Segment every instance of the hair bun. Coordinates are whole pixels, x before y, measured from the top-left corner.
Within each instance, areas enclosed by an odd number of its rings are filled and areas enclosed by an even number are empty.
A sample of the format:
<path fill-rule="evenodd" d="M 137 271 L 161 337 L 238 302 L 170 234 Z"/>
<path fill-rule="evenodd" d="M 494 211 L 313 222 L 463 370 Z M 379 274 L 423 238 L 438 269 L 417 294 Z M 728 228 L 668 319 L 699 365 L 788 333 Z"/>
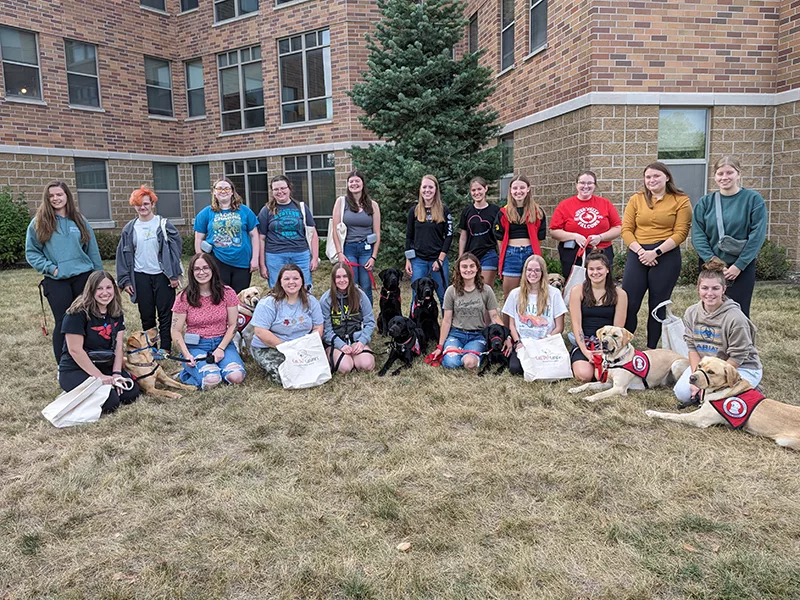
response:
<path fill-rule="evenodd" d="M 714 256 L 708 261 L 703 264 L 703 270 L 711 272 L 723 272 L 727 267 L 726 263 L 718 257 Z"/>

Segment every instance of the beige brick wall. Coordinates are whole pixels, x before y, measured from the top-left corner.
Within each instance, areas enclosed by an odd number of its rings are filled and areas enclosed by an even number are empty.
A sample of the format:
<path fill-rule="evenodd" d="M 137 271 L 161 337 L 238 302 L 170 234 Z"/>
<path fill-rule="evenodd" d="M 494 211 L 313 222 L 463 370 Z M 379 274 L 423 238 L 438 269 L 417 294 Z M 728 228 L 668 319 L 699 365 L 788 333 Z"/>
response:
<path fill-rule="evenodd" d="M 789 248 L 789 255 L 795 270 L 800 266 L 800 191 L 800 130 L 800 101 L 777 106 L 775 136 L 775 160 L 773 172 L 771 202 L 767 205 L 770 212 L 770 235 Z"/>

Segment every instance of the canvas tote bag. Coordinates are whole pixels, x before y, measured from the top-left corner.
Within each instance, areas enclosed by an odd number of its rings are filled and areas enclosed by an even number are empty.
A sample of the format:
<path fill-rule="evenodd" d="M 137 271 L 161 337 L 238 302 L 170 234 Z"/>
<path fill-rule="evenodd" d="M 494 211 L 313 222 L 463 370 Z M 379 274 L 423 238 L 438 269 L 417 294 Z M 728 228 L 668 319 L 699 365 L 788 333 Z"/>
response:
<path fill-rule="evenodd" d="M 573 378 L 569 354 L 566 348 L 563 338 L 560 334 L 554 334 L 538 340 L 528 339 L 521 339 L 524 349 L 518 349 L 518 355 L 523 368 L 525 381 L 548 380 L 553 380 Z"/>
<path fill-rule="evenodd" d="M 345 239 L 347 234 L 347 227 L 343 220 L 344 216 L 346 199 L 340 196 L 341 208 L 340 221 L 339 226 L 334 229 L 334 221 L 332 216 L 329 220 L 328 229 L 328 235 L 326 243 L 326 255 L 332 264 L 339 261 L 339 258 L 334 241 L 333 236 L 338 235 L 341 247 L 344 248 Z"/>
<path fill-rule="evenodd" d="M 283 387 L 287 389 L 303 389 L 318 386 L 330 380 L 332 376 L 328 360 L 320 337 L 315 331 L 295 340 L 285 342 L 275 347 L 284 355 L 286 360 L 279 366 L 279 373 Z"/>
<path fill-rule="evenodd" d="M 683 320 L 672 313 L 669 306 L 673 301 L 667 300 L 655 307 L 651 313 L 654 319 L 662 324 L 662 348 L 671 350 L 683 356 L 688 358 L 688 347 L 684 338 L 685 326 Z M 666 307 L 666 318 L 662 320 L 657 316 L 657 312 L 661 307 Z"/>
<path fill-rule="evenodd" d="M 586 260 L 586 256 L 585 249 L 582 248 L 576 255 L 575 263 L 574 263 L 564 287 L 563 294 L 563 298 L 567 307 L 569 307 L 570 295 L 572 289 L 576 286 L 582 285 L 586 278 L 586 270 L 585 266 Z M 579 256 L 582 260 L 580 265 L 577 263 Z"/>
<path fill-rule="evenodd" d="M 42 410 L 42 415 L 56 427 L 61 428 L 83 423 L 95 422 L 100 419 L 102 405 L 108 398 L 112 385 L 103 385 L 101 379 L 94 377 L 90 377 L 71 391 L 61 393 L 55 400 Z"/>

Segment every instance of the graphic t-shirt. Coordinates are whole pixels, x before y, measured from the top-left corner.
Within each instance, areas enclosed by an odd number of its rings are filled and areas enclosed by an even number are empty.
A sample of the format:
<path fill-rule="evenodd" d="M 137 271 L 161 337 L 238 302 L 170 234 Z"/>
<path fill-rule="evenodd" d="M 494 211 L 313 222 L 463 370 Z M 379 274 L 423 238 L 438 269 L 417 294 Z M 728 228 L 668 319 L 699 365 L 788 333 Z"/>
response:
<path fill-rule="evenodd" d="M 551 334 L 555 326 L 555 319 L 566 313 L 567 309 L 560 292 L 552 286 L 548 286 L 548 301 L 547 306 L 543 314 L 537 314 L 537 294 L 533 293 L 529 294 L 525 312 L 521 316 L 517 311 L 517 303 L 519 296 L 520 288 L 516 288 L 510 292 L 503 308 L 503 313 L 514 319 L 519 338 L 532 339 L 541 339 Z"/>
<path fill-rule="evenodd" d="M 83 347 L 87 352 L 95 350 L 113 350 L 115 346 L 116 334 L 125 329 L 124 319 L 122 315 L 117 317 L 89 315 L 83 312 L 73 314 L 66 314 L 63 321 L 61 330 L 63 334 L 76 334 L 84 337 Z M 82 370 L 70 354 L 65 340 L 59 366 L 60 371 Z"/>
<path fill-rule="evenodd" d="M 295 303 L 291 304 L 285 299 L 278 302 L 271 296 L 261 300 L 256 306 L 251 323 L 256 327 L 267 329 L 283 341 L 290 341 L 301 337 L 311 332 L 312 328 L 323 324 L 323 317 L 319 302 L 315 297 L 309 295 L 307 309 L 299 298 Z M 264 348 L 268 347 L 256 335 L 251 342 L 254 348 Z"/>
<path fill-rule="evenodd" d="M 258 214 L 258 229 L 260 235 L 265 235 L 265 252 L 269 254 L 276 254 L 292 252 L 302 252 L 310 249 L 305 236 L 303 217 L 298 203 L 292 202 L 285 205 L 277 204 L 277 214 L 273 215 L 265 205 Z M 315 226 L 315 222 L 307 205 L 304 205 L 307 226 Z"/>
<path fill-rule="evenodd" d="M 444 295 L 443 310 L 453 310 L 452 327 L 468 331 L 479 331 L 485 326 L 484 315 L 486 311 L 497 309 L 497 302 L 494 292 L 490 286 L 484 284 L 482 292 L 476 289 L 466 291 L 460 296 L 456 293 L 455 286 L 449 286 Z"/>
<path fill-rule="evenodd" d="M 211 296 L 200 296 L 200 307 L 192 307 L 187 301 L 185 292 L 178 294 L 173 306 L 173 313 L 186 314 L 186 333 L 197 334 L 204 338 L 223 337 L 227 329 L 227 308 L 233 306 L 238 307 L 239 301 L 235 292 L 230 286 L 225 286 L 225 293 L 221 302 L 217 305 L 213 304 Z"/>
<path fill-rule="evenodd" d="M 220 261 L 228 265 L 240 268 L 248 268 L 252 255 L 252 245 L 248 233 L 258 226 L 257 217 L 249 207 L 242 205 L 235 211 L 229 210 L 213 211 L 209 205 L 201 210 L 195 220 L 194 231 L 206 234 L 206 240 L 214 246 L 213 253 Z"/>
<path fill-rule="evenodd" d="M 134 259 L 134 271 L 136 272 L 154 275 L 158 274 L 162 272 L 159 262 L 159 247 L 157 235 L 160 227 L 160 217 L 156 216 L 148 221 L 144 222 L 137 218 L 134 224 L 134 244 L 135 248 Z"/>
<path fill-rule="evenodd" d="M 586 237 L 593 235 L 599 235 L 614 227 L 621 225 L 621 221 L 618 211 L 608 199 L 594 195 L 584 201 L 575 196 L 566 199 L 559 203 L 554 212 L 550 224 L 550 229 L 561 229 L 570 233 L 578 233 Z M 598 248 L 605 248 L 611 245 L 612 241 L 604 241 L 598 245 Z"/>
<path fill-rule="evenodd" d="M 464 208 L 461 214 L 459 225 L 460 229 L 467 232 L 467 240 L 465 251 L 473 253 L 479 259 L 483 258 L 489 251 L 497 249 L 496 241 L 493 234 L 493 225 L 500 208 L 492 204 L 488 204 L 485 208 L 477 209 L 473 204 Z"/>

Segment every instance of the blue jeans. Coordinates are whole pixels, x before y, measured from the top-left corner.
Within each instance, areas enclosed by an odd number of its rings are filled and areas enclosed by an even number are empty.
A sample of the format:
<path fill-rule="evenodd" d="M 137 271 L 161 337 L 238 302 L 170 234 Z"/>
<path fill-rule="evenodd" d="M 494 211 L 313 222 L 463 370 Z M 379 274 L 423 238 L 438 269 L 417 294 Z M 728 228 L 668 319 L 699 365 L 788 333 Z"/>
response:
<path fill-rule="evenodd" d="M 419 258 L 410 259 L 412 270 L 411 283 L 423 277 L 428 276 L 432 278 L 435 283 L 437 295 L 439 299 L 440 308 L 443 307 L 444 294 L 449 280 L 449 264 L 446 256 L 441 268 L 438 272 L 434 272 L 432 267 L 436 260 L 426 260 Z M 412 289 L 412 306 L 415 299 L 415 294 Z"/>
<path fill-rule="evenodd" d="M 445 351 L 449 348 L 453 348 L 483 352 L 486 350 L 486 342 L 481 331 L 468 331 L 452 327 L 450 330 L 443 346 Z M 445 353 L 442 359 L 442 366 L 449 369 L 455 369 L 463 366 L 463 359 L 466 353 L 449 352 L 451 353 Z"/>
<path fill-rule="evenodd" d="M 374 246 L 366 244 L 366 242 L 352 242 L 344 244 L 343 252 L 348 261 L 362 265 L 365 265 L 372 255 Z M 352 267 L 354 276 L 355 283 L 360 286 L 367 296 L 371 305 L 373 301 L 372 288 L 372 283 L 367 269 L 360 267 Z"/>
<path fill-rule="evenodd" d="M 511 277 L 521 277 L 524 264 L 528 257 L 532 255 L 533 251 L 531 246 L 511 246 L 509 245 L 506 250 L 504 259 L 503 270 L 501 275 Z"/>
<path fill-rule="evenodd" d="M 309 249 L 298 252 L 272 253 L 267 252 L 265 255 L 265 260 L 268 271 L 268 284 L 271 288 L 275 286 L 279 272 L 284 265 L 289 264 L 295 264 L 302 270 L 306 287 L 311 290 L 312 282 L 310 267 L 311 254 Z"/>
<path fill-rule="evenodd" d="M 215 364 L 208 364 L 204 360 L 198 361 L 193 368 L 185 363 L 179 377 L 182 382 L 203 389 L 203 381 L 205 377 L 212 376 L 220 377 L 223 381 L 227 381 L 227 375 L 236 371 L 246 372 L 241 358 L 232 342 L 225 348 L 223 360 Z M 186 346 L 193 357 L 204 357 L 218 347 L 224 337 L 220 336 L 211 338 L 200 338 L 200 344 Z"/>

